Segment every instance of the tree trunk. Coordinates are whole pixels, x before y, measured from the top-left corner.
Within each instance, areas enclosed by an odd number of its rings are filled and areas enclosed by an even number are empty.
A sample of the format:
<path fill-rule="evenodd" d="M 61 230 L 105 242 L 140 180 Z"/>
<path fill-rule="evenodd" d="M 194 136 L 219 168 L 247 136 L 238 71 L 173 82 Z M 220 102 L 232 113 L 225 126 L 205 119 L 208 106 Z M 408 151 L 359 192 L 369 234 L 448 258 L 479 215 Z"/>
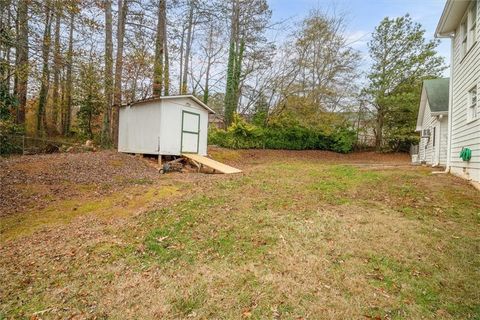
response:
<path fill-rule="evenodd" d="M 166 9 L 165 0 L 159 0 L 158 13 L 157 30 L 156 39 L 156 45 L 154 66 L 153 87 L 153 95 L 158 96 L 162 96 L 164 67 L 164 59 L 165 37 L 165 13 Z"/>
<path fill-rule="evenodd" d="M 208 54 L 207 61 L 206 73 L 205 78 L 204 92 L 203 97 L 203 101 L 206 105 L 208 103 L 209 93 L 209 81 L 210 71 L 212 63 L 212 57 L 211 53 L 213 49 L 213 31 L 214 33 L 213 26 L 212 26 L 209 31 L 208 45 L 207 50 Z"/>
<path fill-rule="evenodd" d="M 128 7 L 127 0 L 118 0 L 118 4 L 119 14 L 117 30 L 117 48 L 115 70 L 115 76 L 114 93 L 113 100 L 112 133 L 114 143 L 114 147 L 118 147 L 118 138 L 119 116 L 119 109 L 121 105 L 122 101 L 122 82 L 123 60 L 124 35 L 125 31 L 125 24 L 127 13 Z"/>
<path fill-rule="evenodd" d="M 163 75 L 164 83 L 164 95 L 167 96 L 169 95 L 169 88 L 170 84 L 169 73 L 169 63 L 168 44 L 167 23 L 166 8 L 163 12 L 164 16 L 163 15 L 164 25 L 164 59 L 165 57 L 164 66 L 164 77 Z"/>
<path fill-rule="evenodd" d="M 37 134 L 46 129 L 46 109 L 47 99 L 49 87 L 50 73 L 49 66 L 49 58 L 51 43 L 51 31 L 52 9 L 52 5 L 51 1 L 46 1 L 45 6 L 45 23 L 42 46 L 42 68 L 41 83 L 39 95 L 39 99 L 36 118 L 36 130 Z"/>
<path fill-rule="evenodd" d="M 28 71 L 28 4 L 29 0 L 19 0 L 17 11 L 17 25 L 18 23 L 16 41 L 16 67 L 14 92 L 18 100 L 18 105 L 16 115 L 16 122 L 23 125 L 25 122 L 25 110 L 27 99 Z"/>
<path fill-rule="evenodd" d="M 72 101 L 73 82 L 72 74 L 73 52 L 73 42 L 74 24 L 75 14 L 73 10 L 70 13 L 69 31 L 69 35 L 67 57 L 66 76 L 65 83 L 66 81 L 65 90 L 66 89 L 63 114 L 62 133 L 63 135 L 67 135 L 70 133 L 71 117 Z"/>
<path fill-rule="evenodd" d="M 185 36 L 186 28 L 184 27 L 183 26 L 182 31 L 180 47 L 179 51 L 180 51 L 179 71 L 179 93 L 181 93 L 181 90 L 183 81 L 182 77 L 183 71 L 183 62 L 184 50 L 185 46 L 184 44 L 185 40 Z"/>
<path fill-rule="evenodd" d="M 10 90 L 11 64 L 11 52 L 12 46 L 10 41 L 1 41 L 2 39 L 0 41 L 0 86 L 1 94 L 6 96 L 10 96 Z M 11 26 L 11 17 L 13 14 L 13 7 L 11 4 L 11 0 L 5 0 L 0 2 L 0 12 L 2 13 L 0 16 L 0 30 L 8 30 Z M 15 25 L 16 34 L 18 34 L 18 22 Z M 14 80 L 16 84 L 16 76 Z"/>
<path fill-rule="evenodd" d="M 189 5 L 190 5 L 189 12 L 187 31 L 187 35 L 184 61 L 181 90 L 181 94 L 187 94 L 188 89 L 187 85 L 188 75 L 189 62 L 192 42 L 193 20 L 194 5 L 194 1 L 190 0 Z"/>
<path fill-rule="evenodd" d="M 112 0 L 105 0 L 105 61 L 104 82 L 105 102 L 105 106 L 103 115 L 102 134 L 102 143 L 105 145 L 109 145 L 111 142 L 111 138 L 110 131 L 111 121 L 113 90 L 113 47 L 112 6 Z"/>
<path fill-rule="evenodd" d="M 207 67 L 206 72 L 204 90 L 203 97 L 203 101 L 206 105 L 208 103 L 209 95 L 209 77 L 211 66 L 211 57 L 209 56 L 207 60 Z"/>
<path fill-rule="evenodd" d="M 241 69 L 242 65 L 245 46 L 245 43 L 243 39 L 240 42 L 240 46 L 239 50 L 237 54 L 237 58 L 235 62 L 235 70 L 233 82 L 233 108 L 234 112 L 236 111 L 238 106 L 240 94 L 240 85 Z"/>
<path fill-rule="evenodd" d="M 224 102 L 225 106 L 225 112 L 224 110 L 225 118 L 225 126 L 228 127 L 231 123 L 233 119 L 233 115 L 236 108 L 234 104 L 235 102 L 235 80 L 237 56 L 238 52 L 237 53 L 238 31 L 238 21 L 239 17 L 238 10 L 239 5 L 238 0 L 234 0 L 232 3 L 232 16 L 231 21 L 230 40 L 230 44 L 228 60 L 227 71 L 227 76 L 225 98 Z"/>
<path fill-rule="evenodd" d="M 377 111 L 376 125 L 375 138 L 375 142 L 376 150 L 379 151 L 381 150 L 383 141 L 383 131 L 384 119 L 384 115 L 382 110 Z"/>
<path fill-rule="evenodd" d="M 57 0 L 55 8 L 56 14 L 55 29 L 54 52 L 54 62 L 53 77 L 54 75 L 53 83 L 52 112 L 51 116 L 52 124 L 52 128 L 55 133 L 59 132 L 58 131 L 57 125 L 60 95 L 59 96 L 60 78 L 61 57 L 60 46 L 60 36 L 61 14 L 61 2 Z"/>

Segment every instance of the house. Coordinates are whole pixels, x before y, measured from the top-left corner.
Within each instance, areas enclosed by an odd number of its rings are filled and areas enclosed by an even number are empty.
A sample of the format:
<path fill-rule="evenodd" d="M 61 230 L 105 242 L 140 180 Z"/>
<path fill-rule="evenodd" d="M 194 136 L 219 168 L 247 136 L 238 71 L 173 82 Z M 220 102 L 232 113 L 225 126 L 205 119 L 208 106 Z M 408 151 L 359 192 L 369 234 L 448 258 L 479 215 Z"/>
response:
<path fill-rule="evenodd" d="M 209 126 L 220 129 L 224 129 L 225 127 L 225 120 L 223 116 L 219 114 L 210 114 L 209 117 Z"/>
<path fill-rule="evenodd" d="M 417 120 L 416 131 L 421 134 L 419 145 L 417 162 L 435 166 L 446 166 L 448 145 L 448 120 L 449 86 L 449 78 L 439 79 L 425 80 L 423 84 L 419 111 Z"/>
<path fill-rule="evenodd" d="M 193 95 L 183 95 L 181 96 L 172 96 L 154 97 L 130 103 L 121 107 L 119 113 L 119 131 L 118 152 L 158 155 L 160 160 L 162 155 L 173 155 L 178 156 L 185 153 L 192 153 L 207 156 L 208 118 L 214 111 Z"/>
<path fill-rule="evenodd" d="M 436 30 L 436 37 L 451 38 L 451 66 L 450 71 L 448 129 L 448 149 L 446 167 L 451 173 L 476 182 L 480 182 L 480 107 L 479 103 L 480 75 L 480 0 L 466 1 L 447 0 L 444 10 Z"/>
<path fill-rule="evenodd" d="M 373 126 L 374 120 L 373 114 L 359 106 L 356 111 L 351 111 L 337 112 L 341 117 L 345 119 L 346 123 L 356 132 L 356 136 L 355 149 L 369 149 L 375 147 L 375 132 Z"/>

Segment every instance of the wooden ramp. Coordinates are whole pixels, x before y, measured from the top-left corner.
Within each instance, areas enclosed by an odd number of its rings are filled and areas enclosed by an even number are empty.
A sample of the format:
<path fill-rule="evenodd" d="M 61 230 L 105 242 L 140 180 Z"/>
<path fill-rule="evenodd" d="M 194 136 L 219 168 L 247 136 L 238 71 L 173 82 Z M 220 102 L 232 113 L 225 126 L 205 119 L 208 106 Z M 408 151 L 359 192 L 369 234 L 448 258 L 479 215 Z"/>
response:
<path fill-rule="evenodd" d="M 182 154 L 183 157 L 187 158 L 199 163 L 199 164 L 204 165 L 217 171 L 225 174 L 229 174 L 238 173 L 242 172 L 242 171 L 236 168 L 227 165 L 206 157 L 196 154 Z"/>

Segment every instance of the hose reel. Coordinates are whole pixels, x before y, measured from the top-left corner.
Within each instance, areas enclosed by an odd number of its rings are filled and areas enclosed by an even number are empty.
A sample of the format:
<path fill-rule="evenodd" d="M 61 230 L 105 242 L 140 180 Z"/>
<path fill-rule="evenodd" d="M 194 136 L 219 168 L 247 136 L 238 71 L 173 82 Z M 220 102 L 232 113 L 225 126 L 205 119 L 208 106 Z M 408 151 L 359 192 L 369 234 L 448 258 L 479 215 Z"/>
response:
<path fill-rule="evenodd" d="M 472 153 L 471 149 L 463 147 L 460 153 L 460 158 L 464 161 L 469 161 L 471 158 L 471 153 Z"/>

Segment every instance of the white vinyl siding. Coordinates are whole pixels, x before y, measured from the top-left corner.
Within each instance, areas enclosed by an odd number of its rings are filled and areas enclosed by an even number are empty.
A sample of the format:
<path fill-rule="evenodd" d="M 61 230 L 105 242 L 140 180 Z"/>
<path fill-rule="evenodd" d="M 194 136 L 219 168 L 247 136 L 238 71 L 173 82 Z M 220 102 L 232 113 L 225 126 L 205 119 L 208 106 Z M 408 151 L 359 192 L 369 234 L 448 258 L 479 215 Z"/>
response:
<path fill-rule="evenodd" d="M 433 144 L 433 129 L 434 117 L 431 116 L 431 111 L 428 102 L 427 103 L 424 112 L 422 127 L 421 138 L 419 144 L 419 155 L 420 161 L 423 161 L 431 165 L 433 160 L 432 154 Z M 430 138 L 423 137 L 423 131 L 425 130 L 430 130 Z"/>
<path fill-rule="evenodd" d="M 419 144 L 419 160 L 429 165 L 435 165 L 439 164 L 445 167 L 446 163 L 448 142 L 448 126 L 447 115 L 440 118 L 432 114 L 428 103 L 427 101 L 423 117 L 422 130 L 430 130 L 430 138 L 421 137 Z M 439 151 L 439 158 L 434 154 Z M 434 147 L 434 138 L 436 138 L 436 142 Z"/>
<path fill-rule="evenodd" d="M 440 139 L 440 163 L 442 166 L 446 166 L 447 160 L 448 140 L 448 117 L 444 116 L 442 120 L 440 122 L 440 135 L 439 133 Z"/>
<path fill-rule="evenodd" d="M 453 99 L 450 112 L 451 120 L 451 151 L 450 158 L 451 172 L 480 182 L 480 119 L 469 121 L 468 116 L 468 110 L 470 103 L 469 91 L 476 86 L 479 87 L 480 75 L 480 45 L 472 45 L 479 38 L 479 32 L 475 33 L 476 39 L 473 39 L 471 47 L 466 56 L 463 55 L 463 40 L 462 25 L 459 25 L 457 30 L 456 35 L 453 39 L 454 50 L 452 59 L 453 73 L 452 77 L 453 93 Z M 459 155 L 463 147 L 471 148 L 472 152 L 472 157 L 470 161 L 466 162 L 461 160 Z M 477 29 L 479 24 L 479 14 L 480 6 L 477 5 L 476 24 Z"/>

